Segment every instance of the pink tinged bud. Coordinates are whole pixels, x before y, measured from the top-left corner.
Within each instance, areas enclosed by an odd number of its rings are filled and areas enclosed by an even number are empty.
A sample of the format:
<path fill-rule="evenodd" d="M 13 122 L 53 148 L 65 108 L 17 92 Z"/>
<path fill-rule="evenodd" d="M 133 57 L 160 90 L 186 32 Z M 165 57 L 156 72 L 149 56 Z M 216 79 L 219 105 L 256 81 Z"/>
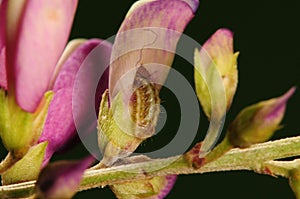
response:
<path fill-rule="evenodd" d="M 5 34 L 6 26 L 6 12 L 7 0 L 2 0 L 4 1 L 0 1 L 0 88 L 8 89 L 7 88 L 7 82 L 6 65 L 6 43 L 5 38 L 6 32 Z"/>
<path fill-rule="evenodd" d="M 38 178 L 36 185 L 36 193 L 38 198 L 50 199 L 63 198 L 72 198 L 77 191 L 80 185 L 83 173 L 94 161 L 93 157 L 89 157 L 79 161 L 64 161 L 52 163 L 46 166 L 41 172 Z"/>
<path fill-rule="evenodd" d="M 141 180 L 127 183 L 112 185 L 111 188 L 117 197 L 120 198 L 128 199 L 133 198 L 140 199 L 144 198 L 157 199 L 162 199 L 166 197 L 173 187 L 176 181 L 177 177 L 176 175 L 169 175 L 167 176 L 158 176 L 151 178 L 147 180 Z"/>
<path fill-rule="evenodd" d="M 234 53 L 233 48 L 233 34 L 230 30 L 222 28 L 217 31 L 207 40 L 203 46 L 200 51 L 196 50 L 195 55 L 195 66 L 198 70 L 195 71 L 195 83 L 197 95 L 200 101 L 206 115 L 210 118 L 211 116 L 211 103 L 212 99 L 211 98 L 215 96 L 215 89 L 210 89 L 210 87 L 214 87 L 217 81 L 213 80 L 214 76 L 209 76 L 214 67 L 216 68 L 222 80 L 223 86 L 225 90 L 226 99 L 226 109 L 229 110 L 236 90 L 238 81 L 237 64 L 237 58 L 239 53 Z M 206 81 L 204 81 L 203 76 L 204 74 L 198 74 L 203 71 L 207 74 Z"/>
<path fill-rule="evenodd" d="M 70 57 L 65 61 L 57 77 L 53 87 L 53 91 L 55 92 L 54 97 L 49 107 L 49 109 L 43 132 L 40 137 L 39 142 L 48 141 L 49 143 L 46 152 L 45 159 L 43 165 L 47 164 L 54 152 L 66 148 L 66 144 L 68 143 L 77 135 L 73 116 L 72 103 L 76 103 L 76 106 L 84 107 L 87 105 L 83 104 L 90 102 L 73 101 L 74 84 L 76 76 L 81 66 L 88 54 L 100 44 L 102 43 L 102 40 L 96 39 L 92 39 L 87 41 L 82 44 L 71 53 Z M 101 45 L 104 53 L 111 53 L 111 44 Z M 86 75 L 81 81 L 85 84 L 88 84 L 90 76 Z M 100 82 L 101 86 L 99 87 L 104 91 L 107 86 L 108 82 Z M 104 64 L 98 63 L 98 67 L 104 67 Z M 77 97 L 76 100 L 81 100 L 81 98 Z M 101 99 L 101 94 L 97 96 Z M 106 87 L 103 90 L 102 86 Z"/>
<path fill-rule="evenodd" d="M 34 112 L 48 87 L 52 74 L 60 56 L 66 44 L 77 5 L 77 0 L 67 0 L 63 1 L 57 0 L 47 0 L 43 1 L 27 0 L 19 1 L 8 1 L 7 18 L 7 28 L 6 32 L 7 46 L 8 77 L 9 85 L 9 91 L 14 91 L 18 104 L 25 110 L 29 112 Z"/>
<path fill-rule="evenodd" d="M 184 29 L 188 23 L 193 17 L 198 5 L 198 0 L 167 0 L 163 1 L 157 0 L 154 1 L 142 0 L 137 2 L 132 6 L 127 15 L 118 32 L 114 45 L 111 58 L 109 91 L 111 97 L 115 97 L 118 92 L 121 91 L 125 99 L 130 99 L 130 94 L 134 83 L 134 79 L 136 75 L 135 69 L 142 65 L 145 66 L 150 74 L 151 79 L 149 80 L 162 84 L 167 76 L 168 71 L 164 70 L 164 67 L 159 67 L 160 64 L 168 66 L 172 64 L 177 43 Z M 123 80 L 121 78 L 129 71 L 133 71 Z"/>
<path fill-rule="evenodd" d="M 282 121 L 285 111 L 287 102 L 292 95 L 295 91 L 295 86 L 286 93 L 283 96 L 260 102 L 244 109 L 240 112 L 236 118 L 230 125 L 228 130 L 228 134 L 229 140 L 231 144 L 237 147 L 249 147 L 250 145 L 267 141 L 273 134 L 276 130 L 280 128 L 280 122 Z"/>

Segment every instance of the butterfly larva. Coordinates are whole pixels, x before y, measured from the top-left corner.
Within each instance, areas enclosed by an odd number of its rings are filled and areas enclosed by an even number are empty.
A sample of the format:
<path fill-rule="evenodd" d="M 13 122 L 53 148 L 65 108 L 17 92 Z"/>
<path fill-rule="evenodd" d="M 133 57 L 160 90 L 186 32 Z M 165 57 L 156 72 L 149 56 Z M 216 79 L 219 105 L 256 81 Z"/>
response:
<path fill-rule="evenodd" d="M 131 119 L 135 125 L 133 131 L 134 129 L 134 135 L 140 138 L 146 138 L 151 136 L 154 134 L 156 125 L 160 111 L 159 104 L 160 104 L 159 91 L 157 85 L 150 80 L 150 75 L 144 66 L 140 66 L 137 71 L 133 84 L 133 93 L 130 99 L 130 113 Z"/>

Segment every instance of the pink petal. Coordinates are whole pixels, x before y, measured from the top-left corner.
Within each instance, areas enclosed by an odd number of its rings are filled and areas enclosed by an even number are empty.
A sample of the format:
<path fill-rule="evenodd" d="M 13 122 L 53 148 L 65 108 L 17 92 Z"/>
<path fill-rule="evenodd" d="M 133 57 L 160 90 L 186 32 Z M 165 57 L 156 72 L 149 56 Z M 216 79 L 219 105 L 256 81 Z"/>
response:
<path fill-rule="evenodd" d="M 68 42 L 68 43 L 63 52 L 56 66 L 54 71 L 49 85 L 49 89 L 52 89 L 56 79 L 58 75 L 61 70 L 61 69 L 65 62 L 76 49 L 82 44 L 88 40 L 84 39 L 75 39 Z"/>
<path fill-rule="evenodd" d="M 102 43 L 102 40 L 95 39 L 91 39 L 79 46 L 64 63 L 60 72 L 58 75 L 54 85 L 53 90 L 55 92 L 54 97 L 49 107 L 47 118 L 44 127 L 44 129 L 38 142 L 49 141 L 49 143 L 46 152 L 45 159 L 43 165 L 47 164 L 53 154 L 53 153 L 66 147 L 67 143 L 68 143 L 77 135 L 75 126 L 74 121 L 72 102 L 74 103 L 76 99 L 80 100 L 80 98 L 74 99 L 73 91 L 75 79 L 82 64 L 87 56 L 100 44 Z M 89 79 L 92 74 L 87 74 L 81 82 L 84 84 L 87 84 Z M 111 44 L 103 46 L 106 53 L 110 54 L 111 50 Z M 100 85 L 99 89 L 103 92 L 107 87 L 108 82 L 103 82 L 102 88 Z M 80 101 L 78 106 L 84 108 L 88 102 L 84 101 Z M 87 95 L 89 89 L 86 89 L 82 95 Z M 102 93 L 97 95 L 101 100 Z M 87 125 L 91 125 L 94 123 L 92 122 Z M 101 64 L 96 65 L 101 67 Z M 95 92 L 93 96 L 95 98 Z"/>
<path fill-rule="evenodd" d="M 72 87 L 73 89 L 75 79 L 80 67 L 84 61 L 91 51 L 103 42 L 102 40 L 98 39 L 91 39 L 84 43 L 76 49 L 66 61 L 62 67 L 62 69 L 60 70 L 53 87 L 53 91 L 57 91 L 61 89 L 66 88 Z M 107 50 L 110 52 L 110 48 L 109 46 Z M 86 77 L 87 80 L 90 77 Z"/>
<path fill-rule="evenodd" d="M 6 14 L 7 0 L 3 0 L 1 1 L 0 2 L 0 49 L 4 48 L 5 46 L 5 37 L 6 33 L 5 35 L 6 27 Z"/>
<path fill-rule="evenodd" d="M 78 188 L 79 188 L 83 173 L 94 161 L 93 157 L 89 157 L 79 161 L 65 161 L 57 162 L 50 164 L 42 170 L 40 174 L 36 184 L 37 188 L 37 194 L 38 198 L 71 198 L 76 193 Z"/>
<path fill-rule="evenodd" d="M 269 123 L 273 121 L 278 120 L 278 118 L 282 118 L 283 116 L 284 115 L 288 100 L 292 97 L 296 90 L 296 87 L 293 87 L 290 89 L 283 95 L 274 100 L 270 107 L 265 108 L 265 110 L 260 112 L 262 112 L 266 115 L 264 115 L 264 120 Z"/>
<path fill-rule="evenodd" d="M 7 90 L 7 82 L 6 65 L 6 49 L 5 47 L 1 49 L 0 50 L 0 88 L 5 88 L 3 89 Z"/>
<path fill-rule="evenodd" d="M 231 68 L 233 68 L 232 66 L 236 65 L 236 61 L 234 56 L 233 45 L 233 33 L 229 30 L 224 28 L 220 28 L 222 29 L 217 30 L 205 43 L 202 48 L 206 50 L 206 52 L 200 52 L 203 53 L 208 53 L 209 56 L 216 62 L 218 69 L 219 70 L 221 74 L 228 73 L 227 71 Z M 204 54 L 202 58 L 205 58 Z M 229 65 L 230 67 L 227 66 Z"/>
<path fill-rule="evenodd" d="M 150 66 L 147 69 L 153 81 L 162 84 L 167 76 L 168 72 L 158 65 L 160 64 L 170 66 L 172 64 L 177 43 L 180 37 L 182 32 L 188 23 L 193 17 L 198 5 L 198 0 L 160 0 L 152 1 L 142 0 L 135 3 L 129 11 L 119 31 L 114 45 L 111 59 L 112 63 L 111 67 L 109 88 L 111 97 L 114 97 L 119 91 L 123 92 L 125 98 L 129 98 L 128 94 L 131 93 L 132 86 L 134 79 L 136 73 L 134 71 L 123 80 L 121 78 L 128 72 L 137 69 L 140 65 L 154 64 L 159 67 Z"/>
<path fill-rule="evenodd" d="M 0 1 L 0 88 L 3 87 L 1 88 L 7 89 L 7 82 L 6 65 L 6 52 L 5 48 L 6 44 L 5 39 L 6 21 L 6 10 L 7 0 L 2 0 L 4 1 Z"/>
<path fill-rule="evenodd" d="M 72 88 L 68 88 L 66 89 L 62 89 L 56 92 L 49 107 L 49 109 L 44 129 L 38 143 L 46 141 L 49 143 L 47 147 L 43 165 L 47 164 L 54 152 L 62 148 L 67 141 L 76 135 L 75 124 L 74 126 L 72 111 L 71 113 L 72 107 Z"/>
<path fill-rule="evenodd" d="M 77 5 L 77 0 L 45 0 L 41 1 L 31 0 L 25 1 L 8 1 L 7 38 L 7 44 L 8 60 L 10 71 L 8 71 L 10 80 L 13 84 L 18 104 L 25 110 L 30 112 L 34 112 L 48 86 L 51 77 L 56 64 L 66 44 Z"/>

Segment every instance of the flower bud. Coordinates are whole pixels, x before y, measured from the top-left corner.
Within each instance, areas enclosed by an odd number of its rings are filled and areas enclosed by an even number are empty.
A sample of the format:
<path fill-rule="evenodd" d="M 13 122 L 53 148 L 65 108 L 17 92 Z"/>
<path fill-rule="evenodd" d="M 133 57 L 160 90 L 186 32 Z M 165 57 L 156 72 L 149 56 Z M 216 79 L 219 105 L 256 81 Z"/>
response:
<path fill-rule="evenodd" d="M 175 175 L 170 175 L 166 176 L 156 176 L 148 179 L 140 180 L 118 184 L 111 185 L 110 187 L 117 197 L 127 199 L 135 198 L 137 199 L 142 198 L 161 199 L 165 197 L 170 191 L 175 183 L 177 176 Z M 116 162 L 114 166 L 126 165 L 131 164 L 142 162 L 146 162 L 152 160 L 148 157 L 143 155 L 139 155 L 137 156 L 133 156 L 122 159 Z"/>
<path fill-rule="evenodd" d="M 64 198 L 72 198 L 75 194 L 80 185 L 83 173 L 93 162 L 94 160 L 91 156 L 79 161 L 62 161 L 48 164 L 41 172 L 38 178 L 36 185 L 36 190 L 37 198 L 51 199 Z"/>
<path fill-rule="evenodd" d="M 132 182 L 112 185 L 111 188 L 115 194 L 118 198 L 129 199 L 134 198 L 139 199 L 146 198 L 157 199 L 161 199 L 165 197 L 170 191 L 172 189 L 177 177 L 176 175 L 171 175 L 167 176 L 156 176 L 146 180 L 140 180 Z"/>
<path fill-rule="evenodd" d="M 236 118 L 230 125 L 228 130 L 229 142 L 236 147 L 249 147 L 250 145 L 267 141 L 273 134 L 276 130 L 280 128 L 280 123 L 283 118 L 286 107 L 286 104 L 289 98 L 294 94 L 295 88 L 291 88 L 287 93 L 280 97 L 260 102 L 251 106 L 247 107 L 240 112 Z"/>
<path fill-rule="evenodd" d="M 196 48 L 194 57 L 195 63 L 195 82 L 196 92 L 201 104 L 204 111 L 208 118 L 211 118 L 212 110 L 213 106 L 218 107 L 218 104 L 220 104 L 220 100 L 225 100 L 225 106 L 226 110 L 229 110 L 237 87 L 238 77 L 237 68 L 237 64 L 238 52 L 234 54 L 233 45 L 233 34 L 230 30 L 226 29 L 220 29 L 215 33 L 214 33 L 208 41 L 207 40 L 199 52 Z M 213 105 L 214 101 L 213 97 L 219 100 Z M 219 110 L 220 114 L 224 114 L 223 109 Z M 223 89 L 224 91 L 219 90 Z"/>

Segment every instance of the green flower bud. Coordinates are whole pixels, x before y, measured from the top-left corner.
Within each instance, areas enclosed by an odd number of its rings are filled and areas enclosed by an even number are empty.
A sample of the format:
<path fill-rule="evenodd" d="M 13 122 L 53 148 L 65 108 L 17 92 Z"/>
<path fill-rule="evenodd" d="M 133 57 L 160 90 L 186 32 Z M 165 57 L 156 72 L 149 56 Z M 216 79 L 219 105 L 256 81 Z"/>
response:
<path fill-rule="evenodd" d="M 131 198 L 140 199 L 147 198 L 160 199 L 165 197 L 170 191 L 172 189 L 177 177 L 176 175 L 171 175 L 167 176 L 158 176 L 150 178 L 151 179 L 141 180 L 120 184 L 116 184 L 111 186 L 111 188 L 117 197 L 117 198 L 128 199 L 133 199 Z"/>
<path fill-rule="evenodd" d="M 287 102 L 289 98 L 294 94 L 295 88 L 291 88 L 287 93 L 280 97 L 264 101 L 258 103 L 245 108 L 240 112 L 236 118 L 230 125 L 228 131 L 228 136 L 230 143 L 236 147 L 249 147 L 250 145 L 267 141 L 273 134 L 277 130 L 280 128 L 280 123 L 283 118 L 285 111 Z"/>

